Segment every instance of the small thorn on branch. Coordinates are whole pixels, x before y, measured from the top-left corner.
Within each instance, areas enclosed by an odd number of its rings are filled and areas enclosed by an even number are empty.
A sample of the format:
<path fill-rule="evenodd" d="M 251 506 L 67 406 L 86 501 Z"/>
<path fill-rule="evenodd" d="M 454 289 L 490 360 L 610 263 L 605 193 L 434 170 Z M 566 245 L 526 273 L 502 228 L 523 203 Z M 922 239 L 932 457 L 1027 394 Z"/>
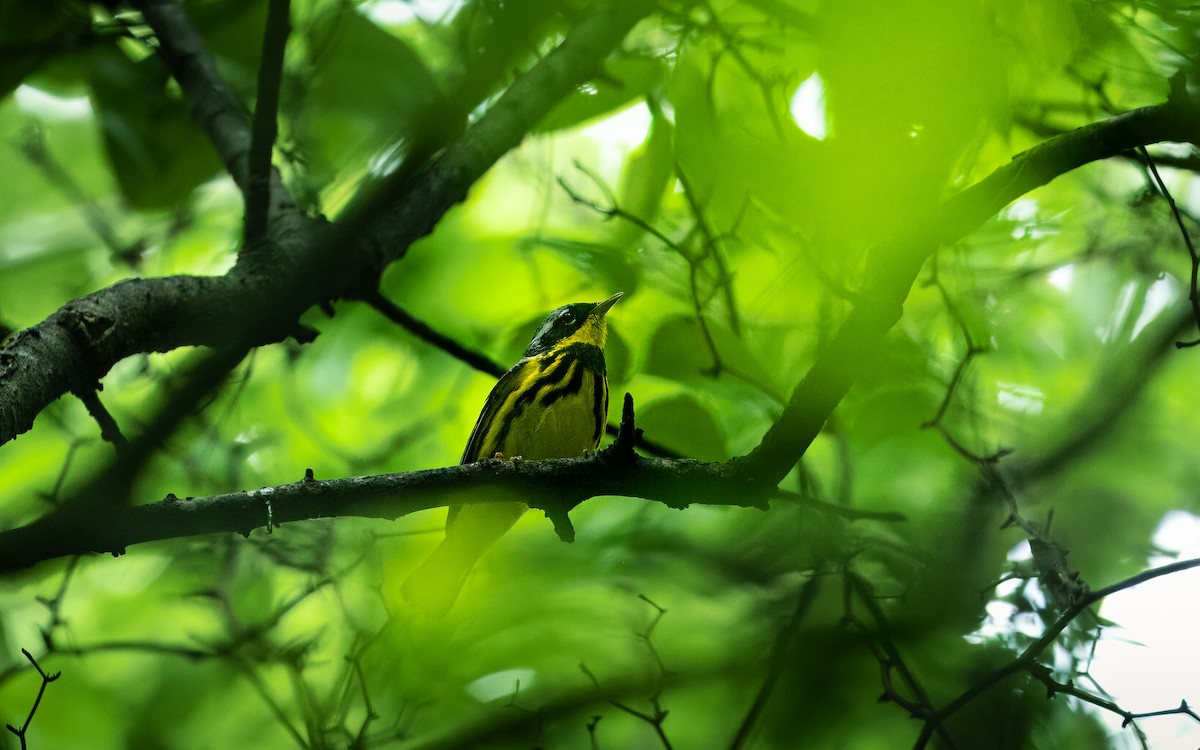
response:
<path fill-rule="evenodd" d="M 596 455 L 609 461 L 615 459 L 625 461 L 631 461 L 637 456 L 633 448 L 642 435 L 642 430 L 635 428 L 635 422 L 633 396 L 629 393 L 625 393 L 622 411 L 622 416 L 615 441 Z"/>
<path fill-rule="evenodd" d="M 102 388 L 102 384 L 97 382 L 92 388 L 80 389 L 73 392 L 84 405 L 88 412 L 100 427 L 102 439 L 112 444 L 119 456 L 125 453 L 129 450 L 129 443 L 122 433 L 116 421 L 100 400 L 98 393 Z"/>
<path fill-rule="evenodd" d="M 542 508 L 546 516 L 552 523 L 555 532 L 561 541 L 572 544 L 575 540 L 575 531 L 567 510 L 564 506 L 556 505 L 553 507 Z"/>

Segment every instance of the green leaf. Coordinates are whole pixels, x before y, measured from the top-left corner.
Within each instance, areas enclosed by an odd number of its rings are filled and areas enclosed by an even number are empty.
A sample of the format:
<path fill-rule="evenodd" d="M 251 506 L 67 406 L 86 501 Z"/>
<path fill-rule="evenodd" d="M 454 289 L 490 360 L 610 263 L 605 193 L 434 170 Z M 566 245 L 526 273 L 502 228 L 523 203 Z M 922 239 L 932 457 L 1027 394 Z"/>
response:
<path fill-rule="evenodd" d="M 627 157 L 621 176 L 618 191 L 618 203 L 622 209 L 651 225 L 659 213 L 665 195 L 674 178 L 674 128 L 665 117 L 655 116 L 652 120 L 650 130 L 644 143 Z M 613 244 L 622 249 L 633 249 L 646 232 L 630 221 L 618 221 L 613 226 Z"/>
<path fill-rule="evenodd" d="M 684 393 L 657 400 L 638 408 L 637 424 L 648 438 L 661 443 L 687 457 L 711 461 L 726 460 L 728 456 L 724 439 L 714 419 L 693 395 Z"/>
<path fill-rule="evenodd" d="M 99 120 L 106 152 L 122 194 L 133 207 L 150 210 L 171 208 L 187 198 L 195 187 L 214 176 L 221 165 L 204 133 L 191 121 L 186 105 L 168 85 L 168 73 L 157 57 L 150 57 L 134 62 L 113 45 L 93 50 L 91 73 L 92 102 Z"/>
<path fill-rule="evenodd" d="M 256 76 L 260 61 L 268 8 L 268 0 L 221 0 L 217 2 L 194 3 L 188 6 L 188 16 L 203 36 L 207 47 L 226 73 L 229 66 L 234 65 Z M 252 87 L 257 78 L 251 77 L 248 82 Z"/>
<path fill-rule="evenodd" d="M 676 317 L 661 324 L 655 332 L 650 345 L 645 370 L 648 374 L 658 375 L 677 380 L 686 380 L 694 378 L 703 372 L 710 370 L 713 365 L 713 360 L 707 349 L 696 321 L 692 318 Z"/>
<path fill-rule="evenodd" d="M 534 129 L 533 133 L 546 133 L 575 126 L 608 114 L 657 89 L 665 78 L 665 65 L 658 59 L 642 57 L 629 57 L 609 61 L 605 66 L 604 73 L 592 81 L 579 87 L 550 112 Z"/>
<path fill-rule="evenodd" d="M 717 324 L 712 315 L 705 315 L 712 340 L 711 346 L 695 318 L 690 316 L 669 318 L 658 327 L 652 338 L 644 370 L 647 374 L 658 375 L 680 381 L 687 381 L 702 377 L 708 380 L 713 373 L 714 361 L 710 347 L 715 346 L 723 363 L 735 363 L 740 373 L 765 383 L 771 380 L 763 370 L 756 357 L 741 340 L 722 325 Z"/>
<path fill-rule="evenodd" d="M 382 157 L 381 171 L 396 167 L 402 155 L 432 148 L 462 128 L 462 119 L 453 117 L 435 78 L 419 55 L 402 39 L 382 29 L 347 5 L 314 21 L 305 36 L 310 64 L 316 72 L 309 80 L 293 81 L 285 105 L 293 123 L 293 133 L 301 142 L 314 178 L 320 185 L 350 169 L 356 171 L 366 169 L 371 156 Z"/>
<path fill-rule="evenodd" d="M 14 90 L 32 73 L 48 62 L 56 61 L 59 54 L 70 50 L 82 40 L 89 30 L 87 24 L 80 22 L 81 17 L 86 17 L 82 8 L 68 8 L 72 3 L 36 2 L 0 2 L 0 92 L 0 100 Z"/>

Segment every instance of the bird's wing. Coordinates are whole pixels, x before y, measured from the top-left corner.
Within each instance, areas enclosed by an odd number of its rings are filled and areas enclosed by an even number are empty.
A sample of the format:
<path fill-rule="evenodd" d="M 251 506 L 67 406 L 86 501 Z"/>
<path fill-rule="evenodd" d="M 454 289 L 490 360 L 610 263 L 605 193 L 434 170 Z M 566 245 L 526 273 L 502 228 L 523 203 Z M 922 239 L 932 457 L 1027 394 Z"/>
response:
<path fill-rule="evenodd" d="M 485 452 L 485 439 L 497 414 L 508 397 L 523 381 L 527 374 L 524 369 L 533 366 L 531 359 L 522 359 L 499 379 L 489 394 L 470 436 L 461 460 L 461 464 L 473 463 L 483 458 L 491 458 L 495 450 Z M 448 510 L 446 529 L 453 527 L 461 506 L 451 506 Z"/>
<path fill-rule="evenodd" d="M 492 458 L 487 454 L 481 455 L 485 438 L 497 414 L 508 396 L 523 380 L 525 368 L 529 367 L 531 360 L 522 359 L 500 378 L 489 394 L 470 436 L 461 460 L 461 464 L 473 463 L 483 458 Z"/>

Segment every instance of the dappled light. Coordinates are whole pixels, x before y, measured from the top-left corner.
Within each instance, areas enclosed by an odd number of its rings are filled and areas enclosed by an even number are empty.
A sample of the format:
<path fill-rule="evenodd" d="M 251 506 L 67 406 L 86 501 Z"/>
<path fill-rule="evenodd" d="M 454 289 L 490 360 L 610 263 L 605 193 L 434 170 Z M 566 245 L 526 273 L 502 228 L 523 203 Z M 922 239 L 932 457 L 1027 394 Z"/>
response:
<path fill-rule="evenodd" d="M 1200 649 L 1194 637 L 1200 556 L 1200 398 L 1200 254 L 1197 250 L 1200 10 L 1186 2 L 767 0 L 548 0 L 149 0 L 21 2 L 0 6 L 0 685 L 0 748 L 1009 748 L 1190 750 L 1200 745 Z"/>

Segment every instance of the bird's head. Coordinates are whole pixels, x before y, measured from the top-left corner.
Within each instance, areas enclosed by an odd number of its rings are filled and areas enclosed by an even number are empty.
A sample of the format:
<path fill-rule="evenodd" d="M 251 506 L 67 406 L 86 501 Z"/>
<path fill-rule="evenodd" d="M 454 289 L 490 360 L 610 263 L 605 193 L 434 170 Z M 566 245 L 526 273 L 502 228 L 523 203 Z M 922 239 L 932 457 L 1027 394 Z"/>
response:
<path fill-rule="evenodd" d="M 607 331 L 605 316 L 608 310 L 624 295 L 619 292 L 599 303 L 574 303 L 557 308 L 549 314 L 533 337 L 523 356 L 528 357 L 538 356 L 559 347 L 575 343 L 587 343 L 603 348 L 606 341 Z"/>

